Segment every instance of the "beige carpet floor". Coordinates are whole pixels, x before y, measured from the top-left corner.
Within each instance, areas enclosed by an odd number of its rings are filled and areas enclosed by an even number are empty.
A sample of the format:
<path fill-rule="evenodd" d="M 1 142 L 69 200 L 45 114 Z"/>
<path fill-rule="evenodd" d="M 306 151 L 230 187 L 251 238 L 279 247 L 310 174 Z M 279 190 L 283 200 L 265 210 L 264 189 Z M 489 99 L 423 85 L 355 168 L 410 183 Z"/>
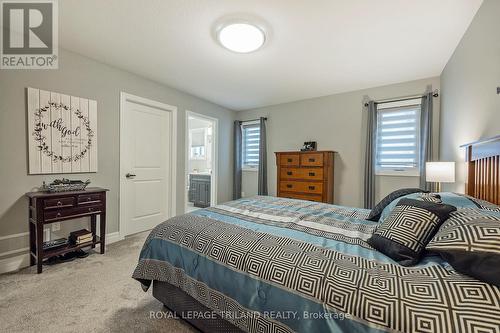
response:
<path fill-rule="evenodd" d="M 30 267 L 15 273 L 0 275 L 0 332 L 151 332 L 191 332 L 195 331 L 189 325 L 176 318 L 150 319 L 150 311 L 168 311 L 151 294 L 151 290 L 146 293 L 142 291 L 139 283 L 131 278 L 140 251 L 147 234 L 143 233 L 107 246 L 106 255 L 92 253 L 89 257 L 51 266 L 44 265 L 43 274 L 36 274 L 35 267 Z"/>

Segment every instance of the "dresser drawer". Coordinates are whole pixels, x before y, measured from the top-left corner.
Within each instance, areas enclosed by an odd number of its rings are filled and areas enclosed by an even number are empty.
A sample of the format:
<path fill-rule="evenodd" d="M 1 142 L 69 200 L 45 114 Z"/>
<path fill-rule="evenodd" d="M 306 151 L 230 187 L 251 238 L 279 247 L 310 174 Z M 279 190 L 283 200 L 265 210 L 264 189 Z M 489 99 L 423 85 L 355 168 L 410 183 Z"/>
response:
<path fill-rule="evenodd" d="M 322 194 L 323 192 L 323 184 L 321 183 L 317 183 L 297 181 L 281 181 L 280 184 L 280 191 L 285 192 L 296 192 L 307 193 Z"/>
<path fill-rule="evenodd" d="M 280 173 L 280 179 L 294 179 L 315 180 L 323 180 L 323 169 L 319 168 L 281 168 Z"/>
<path fill-rule="evenodd" d="M 69 208 L 74 206 L 75 204 L 75 198 L 73 197 L 62 197 L 58 198 L 44 199 L 44 209 L 48 210 L 52 209 L 61 208 Z"/>
<path fill-rule="evenodd" d="M 78 205 L 84 205 L 100 203 L 102 201 L 100 193 L 93 193 L 91 194 L 86 194 L 78 195 L 77 200 Z"/>
<path fill-rule="evenodd" d="M 286 193 L 281 193 L 281 197 L 288 198 L 304 200 L 319 202 L 321 202 L 324 200 L 323 199 L 322 195 L 306 194 L 297 193 L 289 192 L 284 192 Z"/>
<path fill-rule="evenodd" d="M 280 154 L 280 161 L 279 161 L 281 166 L 299 166 L 300 160 L 300 155 L 297 153 L 293 154 L 293 153 L 289 154 Z"/>
<path fill-rule="evenodd" d="M 306 153 L 308 154 L 304 154 L 300 155 L 300 162 L 301 166 L 323 166 L 323 154 L 321 153 Z"/>
<path fill-rule="evenodd" d="M 65 218 L 72 217 L 78 217 L 90 214 L 101 212 L 103 208 L 100 204 L 95 206 L 89 206 L 73 208 L 69 208 L 57 210 L 47 211 L 44 214 L 44 218 L 45 222 L 49 222 L 54 221 Z"/>

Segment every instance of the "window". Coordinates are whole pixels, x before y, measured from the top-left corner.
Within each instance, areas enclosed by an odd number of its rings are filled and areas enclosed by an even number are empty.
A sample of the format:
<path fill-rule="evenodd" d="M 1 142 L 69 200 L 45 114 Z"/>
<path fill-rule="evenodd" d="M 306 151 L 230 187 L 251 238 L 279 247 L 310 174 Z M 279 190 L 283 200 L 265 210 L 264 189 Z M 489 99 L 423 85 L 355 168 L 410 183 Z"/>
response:
<path fill-rule="evenodd" d="M 247 123 L 243 123 L 242 128 L 242 135 L 243 147 L 242 151 L 243 155 L 242 159 L 243 161 L 243 169 L 252 170 L 257 170 L 259 163 L 259 154 L 260 132 L 260 127 L 258 122 L 249 122 Z"/>
<path fill-rule="evenodd" d="M 387 103 L 379 105 L 377 111 L 376 156 L 376 175 L 389 175 L 418 176 L 420 163 L 420 99 L 405 101 L 404 103 L 398 102 Z"/>
<path fill-rule="evenodd" d="M 206 154 L 207 138 L 207 129 L 211 128 L 196 128 L 194 129 L 190 129 L 189 132 L 190 155 L 190 159 L 195 160 L 206 160 L 207 158 Z"/>

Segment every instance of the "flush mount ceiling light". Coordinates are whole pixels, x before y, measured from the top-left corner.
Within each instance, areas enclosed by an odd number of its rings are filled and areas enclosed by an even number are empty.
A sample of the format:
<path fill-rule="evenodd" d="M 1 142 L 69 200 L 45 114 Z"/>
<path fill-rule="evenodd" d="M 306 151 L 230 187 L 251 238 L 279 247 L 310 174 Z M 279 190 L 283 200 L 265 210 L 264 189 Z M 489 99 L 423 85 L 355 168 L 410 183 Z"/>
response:
<path fill-rule="evenodd" d="M 220 28 L 217 34 L 217 38 L 221 45 L 234 52 L 241 53 L 248 53 L 253 52 L 261 48 L 264 44 L 266 37 L 263 30 L 257 26 L 249 23 L 231 23 Z"/>

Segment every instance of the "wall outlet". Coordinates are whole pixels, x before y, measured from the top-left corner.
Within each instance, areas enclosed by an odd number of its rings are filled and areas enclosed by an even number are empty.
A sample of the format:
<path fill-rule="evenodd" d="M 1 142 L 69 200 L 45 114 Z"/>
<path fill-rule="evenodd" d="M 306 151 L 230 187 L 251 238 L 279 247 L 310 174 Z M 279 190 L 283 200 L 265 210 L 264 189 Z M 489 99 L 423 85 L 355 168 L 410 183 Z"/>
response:
<path fill-rule="evenodd" d="M 241 197 L 244 198 L 245 198 L 245 192 L 241 192 Z"/>
<path fill-rule="evenodd" d="M 53 232 L 58 231 L 59 231 L 61 227 L 59 222 L 54 222 L 56 223 L 52 223 L 52 230 Z"/>
<path fill-rule="evenodd" d="M 50 241 L 51 239 L 51 232 L 50 228 L 45 228 L 44 231 L 44 241 Z"/>

